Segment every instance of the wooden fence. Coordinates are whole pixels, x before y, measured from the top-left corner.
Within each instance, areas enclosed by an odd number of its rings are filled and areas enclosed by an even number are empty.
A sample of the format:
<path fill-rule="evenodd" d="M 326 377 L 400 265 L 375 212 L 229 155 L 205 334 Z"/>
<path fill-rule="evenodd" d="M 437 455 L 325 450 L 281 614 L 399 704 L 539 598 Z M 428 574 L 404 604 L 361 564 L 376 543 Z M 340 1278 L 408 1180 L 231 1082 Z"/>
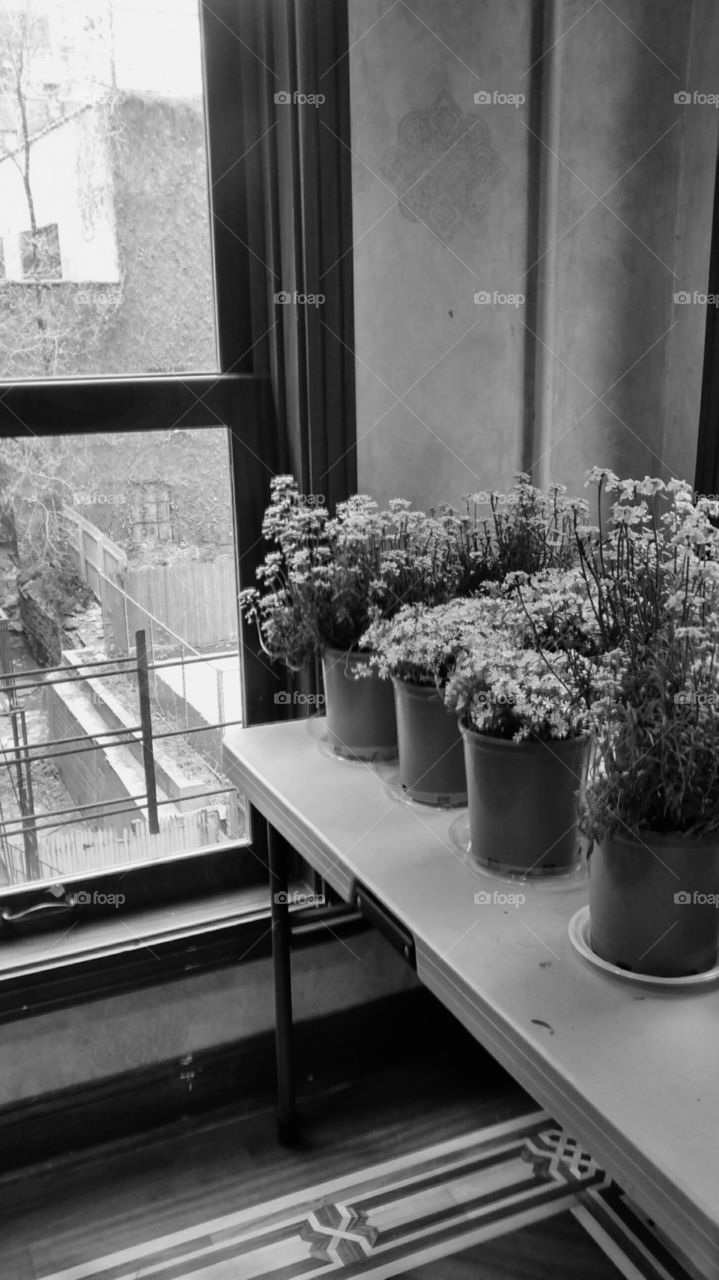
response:
<path fill-rule="evenodd" d="M 104 582 L 98 595 L 102 603 L 105 634 L 114 655 L 125 655 L 133 650 L 136 629 L 145 629 L 152 644 L 172 645 L 173 639 L 180 637 L 188 647 L 200 650 L 223 644 L 236 644 L 238 633 L 237 597 L 234 558 L 226 554 L 208 562 L 193 561 L 181 564 L 128 569 L 118 583 Z"/>
<path fill-rule="evenodd" d="M 132 863 L 150 861 L 238 838 L 236 832 L 245 827 L 240 798 L 234 793 L 228 792 L 225 804 L 163 819 L 160 834 L 151 835 L 143 822 L 137 821 L 120 833 L 110 828 L 68 827 L 38 837 L 38 858 L 43 878 L 90 874 L 100 869 Z M 8 841 L 4 853 L 0 848 L 0 859 L 10 883 L 18 884 L 26 882 L 22 848 L 15 837 L 12 842 Z"/>
<path fill-rule="evenodd" d="M 111 579 L 118 579 L 123 573 L 127 564 L 127 557 L 124 551 L 96 526 L 75 512 L 65 509 L 63 513 L 69 533 L 69 541 L 75 555 L 79 574 L 96 596 L 100 600 L 102 584 L 101 573 Z"/>

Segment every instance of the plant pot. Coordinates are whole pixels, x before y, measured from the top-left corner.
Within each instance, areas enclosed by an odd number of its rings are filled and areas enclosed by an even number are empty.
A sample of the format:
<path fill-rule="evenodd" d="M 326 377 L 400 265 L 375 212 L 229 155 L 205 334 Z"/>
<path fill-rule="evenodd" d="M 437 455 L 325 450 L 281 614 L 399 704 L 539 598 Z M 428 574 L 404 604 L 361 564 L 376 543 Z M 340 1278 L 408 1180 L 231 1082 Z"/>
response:
<path fill-rule="evenodd" d="M 583 854 L 577 824 L 576 793 L 585 781 L 589 741 L 586 736 L 549 741 L 527 740 L 518 743 L 481 734 L 460 723 L 463 737 L 467 778 L 471 848 L 472 857 L 481 865 L 502 874 L 521 875 L 531 878 L 567 874 L 576 868 Z"/>
<path fill-rule="evenodd" d="M 719 834 L 701 838 L 644 831 L 640 840 L 624 834 L 611 835 L 593 849 L 589 861 L 590 938 L 593 951 L 604 960 L 630 971 L 660 977 L 680 977 L 703 972 L 717 964 L 719 938 Z"/>
<path fill-rule="evenodd" d="M 330 746 L 340 755 L 358 760 L 383 760 L 396 758 L 397 753 L 397 730 L 393 690 L 389 681 L 381 680 L 376 674 L 357 676 L 356 671 L 367 667 L 370 655 L 366 653 L 325 648 L 322 654 L 322 663 L 326 703 L 327 739 Z"/>
<path fill-rule="evenodd" d="M 424 686 L 393 678 L 398 736 L 400 785 L 409 798 L 420 803 L 445 807 L 466 805 L 467 789 L 462 739 L 455 715 L 447 710 L 442 696 L 434 686 Z"/>

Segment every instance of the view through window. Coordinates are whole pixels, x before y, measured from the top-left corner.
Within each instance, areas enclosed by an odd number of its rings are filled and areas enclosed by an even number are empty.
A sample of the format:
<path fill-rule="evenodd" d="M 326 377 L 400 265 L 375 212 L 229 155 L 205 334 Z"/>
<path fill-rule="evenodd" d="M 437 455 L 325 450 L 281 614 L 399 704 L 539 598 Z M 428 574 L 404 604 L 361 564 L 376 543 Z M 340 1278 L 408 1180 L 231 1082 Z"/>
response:
<path fill-rule="evenodd" d="M 0 888 L 74 876 L 244 839 L 246 829 L 244 804 L 223 771 L 222 728 L 241 721 L 234 536 L 226 430 L 207 429 L 0 440 Z"/>
<path fill-rule="evenodd" d="M 199 2 L 195 0 L 0 0 L 0 382 L 14 385 L 15 438 L 0 438 L 0 892 L 163 859 L 246 839 L 245 804 L 223 771 L 222 728 L 241 719 L 234 515 L 227 430 L 208 414 L 207 426 L 156 423 L 149 374 L 181 377 L 218 370 L 214 306 Z M 71 395 L 83 397 L 82 378 L 130 379 L 139 430 L 113 431 L 111 396 L 107 418 L 86 435 L 63 434 L 50 419 L 41 439 L 19 433 L 30 382 L 52 383 L 53 403 L 64 404 L 64 379 L 80 380 Z M 62 409 L 62 431 L 72 431 L 72 418 Z"/>
<path fill-rule="evenodd" d="M 0 379 L 197 371 L 217 368 L 211 260 L 198 0 L 0 0 Z"/>

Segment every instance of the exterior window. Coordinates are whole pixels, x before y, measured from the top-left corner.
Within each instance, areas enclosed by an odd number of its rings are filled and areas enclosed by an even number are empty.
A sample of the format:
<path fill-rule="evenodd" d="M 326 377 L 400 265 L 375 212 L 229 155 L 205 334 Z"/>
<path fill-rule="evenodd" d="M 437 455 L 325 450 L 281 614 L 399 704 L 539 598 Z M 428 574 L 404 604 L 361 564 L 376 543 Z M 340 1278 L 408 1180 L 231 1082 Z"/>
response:
<path fill-rule="evenodd" d="M 0 292 L 0 380 L 210 371 L 218 369 L 209 216 L 206 132 L 198 0 L 156 0 L 147 6 L 128 0 L 99 5 L 92 0 L 25 0 L 15 8 L 0 3 L 0 237 L 5 238 L 7 282 L 54 282 L 57 288 Z"/>
<path fill-rule="evenodd" d="M 227 108 L 227 27 L 240 21 L 235 0 L 154 0 L 148 7 L 129 0 L 98 6 L 95 0 L 26 0 L 0 7 L 0 404 L 0 902 L 28 893 L 75 892 L 89 920 L 113 875 L 129 907 L 173 899 L 179 882 L 185 895 L 252 880 L 263 867 L 245 850 L 250 837 L 246 804 L 223 760 L 223 732 L 244 719 L 237 601 L 240 540 L 252 549 L 259 537 L 247 498 L 269 472 L 255 443 L 259 398 L 247 353 L 251 319 L 242 299 L 244 261 L 236 254 L 243 226 L 239 199 L 227 194 L 241 169 L 237 156 L 221 189 L 208 178 L 208 144 L 228 148 L 228 119 L 235 133 L 242 94 Z M 223 372 L 218 361 L 210 199 L 233 247 L 215 248 L 217 279 L 238 279 L 238 303 L 222 307 Z"/>
<path fill-rule="evenodd" d="M 33 439 L 0 439 L 0 469 L 4 510 L 15 534 L 14 548 L 0 547 L 0 572 L 9 589 L 3 599 L 14 630 L 0 620 L 0 686 L 4 694 L 0 716 L 0 888 L 73 877 L 246 839 L 245 805 L 223 768 L 222 737 L 226 725 L 242 718 L 232 499 L 226 430 L 212 427 L 180 432 L 151 431 Z M 172 476 L 175 499 L 171 516 L 169 483 L 137 480 L 153 470 Z"/>
<path fill-rule="evenodd" d="M 21 234 L 21 253 L 23 278 L 27 280 L 56 281 L 62 277 L 62 268 L 58 227 L 56 223 L 37 228 L 36 234 L 26 231 Z"/>

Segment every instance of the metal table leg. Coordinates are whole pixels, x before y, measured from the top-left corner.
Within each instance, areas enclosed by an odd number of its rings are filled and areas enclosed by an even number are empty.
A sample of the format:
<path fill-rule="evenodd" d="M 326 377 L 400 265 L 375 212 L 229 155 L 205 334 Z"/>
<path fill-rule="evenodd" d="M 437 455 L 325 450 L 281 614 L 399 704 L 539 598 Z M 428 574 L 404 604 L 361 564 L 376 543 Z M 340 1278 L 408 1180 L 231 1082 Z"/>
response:
<path fill-rule="evenodd" d="M 277 1080 L 277 1124 L 278 1140 L 285 1145 L 296 1143 L 298 1136 L 298 1120 L 295 1101 L 291 972 L 290 921 L 288 900 L 290 852 L 286 843 L 268 822 L 268 854 L 271 897 L 272 945 L 274 985 Z"/>

